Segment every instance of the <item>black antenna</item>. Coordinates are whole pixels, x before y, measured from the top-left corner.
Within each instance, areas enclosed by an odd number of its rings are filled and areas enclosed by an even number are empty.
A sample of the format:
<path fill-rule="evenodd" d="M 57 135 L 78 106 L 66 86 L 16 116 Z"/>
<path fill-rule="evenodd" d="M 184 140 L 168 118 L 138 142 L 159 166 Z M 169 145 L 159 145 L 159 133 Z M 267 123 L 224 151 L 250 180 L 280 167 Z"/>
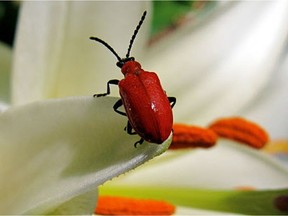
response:
<path fill-rule="evenodd" d="M 101 39 L 96 37 L 90 37 L 91 40 L 94 40 L 102 44 L 110 50 L 116 57 L 119 62 L 121 61 L 121 59 L 114 49 L 107 43 Z"/>
<path fill-rule="evenodd" d="M 130 53 L 132 45 L 141 26 L 144 20 L 147 13 L 147 11 L 144 11 L 144 12 L 139 23 L 136 28 L 130 41 L 130 42 L 127 54 L 126 53 L 126 58 L 129 58 Z"/>

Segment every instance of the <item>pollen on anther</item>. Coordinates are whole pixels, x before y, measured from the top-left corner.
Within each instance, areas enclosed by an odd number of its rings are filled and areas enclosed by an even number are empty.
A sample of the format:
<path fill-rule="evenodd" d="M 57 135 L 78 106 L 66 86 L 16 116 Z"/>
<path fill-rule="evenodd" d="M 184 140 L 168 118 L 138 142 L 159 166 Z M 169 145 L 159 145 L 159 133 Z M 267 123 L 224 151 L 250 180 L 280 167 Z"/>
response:
<path fill-rule="evenodd" d="M 137 199 L 124 197 L 106 196 L 100 196 L 98 199 L 97 206 L 95 210 L 95 214 L 108 215 L 170 215 L 174 213 L 175 211 L 175 206 L 167 202 L 147 199 Z"/>
<path fill-rule="evenodd" d="M 226 118 L 220 119 L 211 124 L 209 127 L 212 130 L 220 136 L 225 138 L 232 139 L 234 140 L 255 148 L 261 148 L 267 143 L 269 139 L 268 135 L 264 129 L 260 126 L 253 122 L 244 119 L 239 117 L 234 117 L 230 118 Z"/>
<path fill-rule="evenodd" d="M 215 145 L 217 140 L 217 134 L 211 130 L 209 129 L 189 125 L 181 124 L 174 124 L 173 127 L 173 132 L 174 130 L 172 143 L 169 149 L 177 149 L 190 148 L 194 148 L 198 147 L 207 148 L 211 147 Z"/>

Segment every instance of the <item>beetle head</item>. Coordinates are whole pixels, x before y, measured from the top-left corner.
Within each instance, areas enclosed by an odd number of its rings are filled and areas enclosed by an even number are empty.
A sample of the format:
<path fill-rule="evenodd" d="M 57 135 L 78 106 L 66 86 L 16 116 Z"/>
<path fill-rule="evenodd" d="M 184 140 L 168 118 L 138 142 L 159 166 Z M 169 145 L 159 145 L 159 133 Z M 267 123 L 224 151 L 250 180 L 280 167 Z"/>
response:
<path fill-rule="evenodd" d="M 131 57 L 127 58 L 123 58 L 115 64 L 120 68 L 122 68 L 126 62 L 131 61 L 135 61 L 135 58 L 134 57 Z"/>
<path fill-rule="evenodd" d="M 141 68 L 141 66 L 139 62 L 135 61 L 134 62 L 134 57 L 133 60 L 127 61 L 125 62 L 121 68 L 121 70 L 124 76 L 127 74 L 138 74 L 140 72 Z"/>

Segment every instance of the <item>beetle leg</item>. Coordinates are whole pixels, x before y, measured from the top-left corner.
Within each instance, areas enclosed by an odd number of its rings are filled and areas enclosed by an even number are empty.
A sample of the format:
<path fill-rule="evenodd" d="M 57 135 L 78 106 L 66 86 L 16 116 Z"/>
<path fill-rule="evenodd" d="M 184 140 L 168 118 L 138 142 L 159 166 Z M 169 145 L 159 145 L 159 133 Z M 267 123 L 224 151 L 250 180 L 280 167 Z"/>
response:
<path fill-rule="evenodd" d="M 136 149 L 138 144 L 141 145 L 144 141 L 144 139 L 142 137 L 139 141 L 135 142 L 134 146 Z"/>
<path fill-rule="evenodd" d="M 93 97 L 100 97 L 105 96 L 110 94 L 110 84 L 117 85 L 118 85 L 119 81 L 120 80 L 112 79 L 114 80 L 109 80 L 107 83 L 107 92 L 105 93 L 98 94 L 94 94 Z"/>
<path fill-rule="evenodd" d="M 120 99 L 114 104 L 113 108 L 115 112 L 121 115 L 126 116 L 127 116 L 125 112 L 119 110 L 117 109 L 123 105 L 123 103 L 121 99 Z"/>
<path fill-rule="evenodd" d="M 124 129 L 129 135 L 135 135 L 138 134 L 134 131 L 135 132 L 132 131 L 133 129 L 129 121 L 128 120 L 127 125 Z M 138 143 L 140 146 L 144 141 L 144 140 L 142 137 L 140 140 L 134 143 L 134 147 L 137 148 Z"/>
<path fill-rule="evenodd" d="M 127 125 L 124 129 L 129 135 L 134 135 L 138 133 L 136 132 L 131 130 L 133 130 L 133 129 L 129 121 L 128 120 Z"/>
<path fill-rule="evenodd" d="M 171 105 L 171 108 L 173 108 L 176 103 L 176 98 L 174 97 L 168 97 L 168 99 Z"/>

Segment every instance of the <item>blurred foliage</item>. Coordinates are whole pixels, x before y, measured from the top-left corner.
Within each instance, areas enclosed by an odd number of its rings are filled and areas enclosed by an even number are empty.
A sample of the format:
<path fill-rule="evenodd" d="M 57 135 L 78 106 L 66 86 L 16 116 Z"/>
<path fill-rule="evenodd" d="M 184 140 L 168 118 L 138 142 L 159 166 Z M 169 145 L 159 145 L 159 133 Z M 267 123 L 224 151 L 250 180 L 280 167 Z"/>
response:
<path fill-rule="evenodd" d="M 15 31 L 18 14 L 19 7 L 19 3 L 18 3 L 14 1 L 0 1 L 0 41 L 1 41 L 11 46 L 12 46 L 14 38 Z"/>
<path fill-rule="evenodd" d="M 184 18 L 187 13 L 192 12 L 196 14 L 196 13 L 200 13 L 205 12 L 207 8 L 212 8 L 209 6 L 215 5 L 216 1 L 178 1 L 174 0 L 176 1 L 153 1 L 153 13 L 152 24 L 151 35 L 153 36 L 164 30 L 169 28 L 173 28 L 173 26 L 177 26 L 178 23 L 181 22 L 181 19 Z"/>

